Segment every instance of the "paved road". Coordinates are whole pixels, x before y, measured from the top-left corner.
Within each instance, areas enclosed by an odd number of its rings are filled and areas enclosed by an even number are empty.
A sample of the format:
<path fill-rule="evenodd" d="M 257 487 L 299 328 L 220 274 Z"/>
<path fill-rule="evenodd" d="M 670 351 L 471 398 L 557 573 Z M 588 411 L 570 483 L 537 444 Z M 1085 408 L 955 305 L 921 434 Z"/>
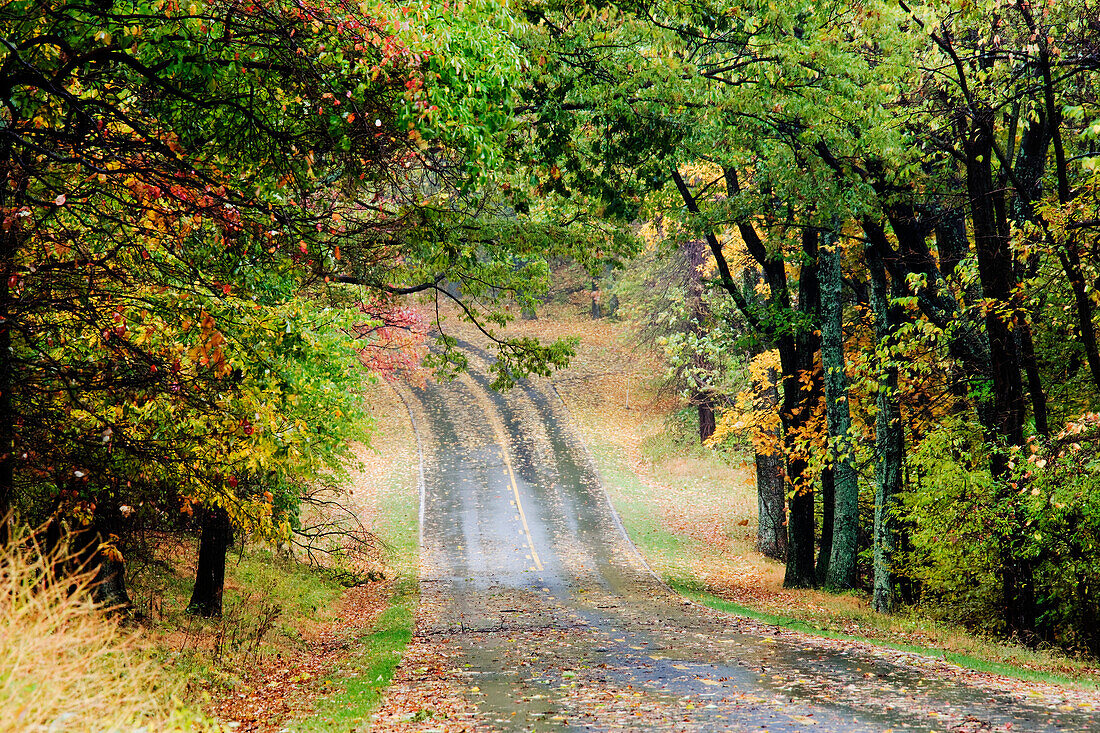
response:
<path fill-rule="evenodd" d="M 623 534 L 584 447 L 570 429 L 568 416 L 557 396 L 545 386 L 524 385 L 503 395 L 490 391 L 476 359 L 473 373 L 447 385 L 431 384 L 408 395 L 423 449 L 424 493 L 422 511 L 422 616 L 417 643 L 445 646 L 457 687 L 477 707 L 476 728 L 515 730 L 558 730 L 923 731 L 1100 731 L 1098 714 L 1048 700 L 1029 702 L 1005 686 L 984 689 L 962 683 L 949 666 L 897 652 L 869 650 L 800 636 L 684 603 L 653 578 Z"/>

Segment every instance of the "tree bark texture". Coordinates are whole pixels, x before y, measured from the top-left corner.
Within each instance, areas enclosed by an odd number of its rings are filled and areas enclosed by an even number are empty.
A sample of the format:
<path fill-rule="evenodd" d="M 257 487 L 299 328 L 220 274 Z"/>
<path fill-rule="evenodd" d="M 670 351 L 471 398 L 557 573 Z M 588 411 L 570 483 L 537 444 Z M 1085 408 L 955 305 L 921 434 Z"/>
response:
<path fill-rule="evenodd" d="M 201 529 L 195 582 L 191 599 L 187 609 L 189 613 L 209 618 L 221 615 L 223 598 L 226 555 L 232 539 L 232 525 L 225 509 L 220 507 L 201 509 Z"/>
<path fill-rule="evenodd" d="M 901 489 L 903 450 L 903 429 L 901 418 L 897 367 L 889 363 L 892 359 L 889 350 L 900 316 L 891 304 L 891 295 L 901 295 L 901 285 L 895 280 L 889 282 L 882 260 L 873 248 L 869 248 L 867 262 L 871 276 L 871 304 L 875 319 L 875 330 L 880 350 L 886 363 L 880 368 L 879 389 L 876 399 L 876 447 L 874 536 L 873 557 L 873 589 L 872 606 L 877 612 L 890 613 L 896 609 L 897 601 L 894 556 L 898 542 L 897 496 Z"/>
<path fill-rule="evenodd" d="M 829 233 L 819 252 L 821 275 L 821 343 L 824 390 L 830 449 L 829 453 L 832 488 L 832 511 L 827 515 L 831 520 L 829 527 L 822 526 L 822 553 L 825 569 L 819 568 L 819 575 L 827 587 L 838 590 L 855 588 L 857 577 L 859 514 L 859 485 L 849 440 L 851 423 L 844 346 L 843 319 L 843 278 L 840 247 L 835 234 Z M 828 545 L 830 553 L 826 556 L 825 549 Z"/>
<path fill-rule="evenodd" d="M 828 465 L 821 471 L 820 482 L 820 494 L 822 515 L 820 537 L 816 568 L 818 586 L 826 583 L 828 577 L 831 559 L 833 542 L 835 511 L 835 473 L 833 467 Z"/>
<path fill-rule="evenodd" d="M 994 442 L 1004 442 L 1011 446 L 1022 445 L 1025 408 L 1020 352 L 1014 330 L 1027 326 L 1014 316 L 1015 264 L 1010 242 L 1003 188 L 995 185 L 992 172 L 993 138 L 990 122 L 978 120 L 972 127 L 966 143 L 966 180 L 974 229 L 974 242 L 983 297 L 993 305 L 986 310 L 985 325 L 989 337 L 993 384 L 995 432 L 988 437 Z M 993 451 L 991 467 L 994 476 L 1001 479 L 1007 472 L 1007 458 L 1004 451 Z"/>
<path fill-rule="evenodd" d="M 699 393 L 695 397 L 698 415 L 700 443 L 703 443 L 713 435 L 716 429 L 716 419 L 714 407 L 710 402 L 709 396 L 703 393 Z"/>
<path fill-rule="evenodd" d="M 787 472 L 790 493 L 788 520 L 788 550 L 784 587 L 813 587 L 817 581 L 815 566 L 815 530 L 813 478 L 809 473 L 806 459 L 796 451 L 793 442 L 812 417 L 814 406 L 820 396 L 820 382 L 815 373 L 815 359 L 820 340 L 812 328 L 803 327 L 779 336 L 777 343 L 783 375 L 783 400 L 781 416 L 788 449 Z M 817 265 L 818 234 L 816 230 L 805 229 L 802 236 L 803 260 L 799 276 L 798 312 L 811 316 L 817 315 L 820 299 Z M 804 389 L 802 375 L 811 375 L 811 387 Z M 786 292 L 785 271 L 782 284 Z"/>
<path fill-rule="evenodd" d="M 758 503 L 757 549 L 765 556 L 785 562 L 787 553 L 786 510 L 784 462 L 782 455 L 778 450 L 770 454 L 757 452 L 755 457 Z M 779 399 L 776 374 L 773 368 L 769 372 L 767 385 L 758 385 L 754 391 L 758 395 L 764 395 L 765 404 L 754 405 L 758 412 L 775 410 L 778 405 Z M 775 435 L 775 446 L 779 444 L 780 435 Z"/>

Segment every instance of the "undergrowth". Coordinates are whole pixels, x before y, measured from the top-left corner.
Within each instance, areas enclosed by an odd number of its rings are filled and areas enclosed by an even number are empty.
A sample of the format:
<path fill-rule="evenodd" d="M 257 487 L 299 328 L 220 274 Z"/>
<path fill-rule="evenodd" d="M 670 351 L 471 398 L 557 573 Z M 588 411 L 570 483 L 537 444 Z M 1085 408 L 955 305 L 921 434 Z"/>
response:
<path fill-rule="evenodd" d="M 246 545 L 228 557 L 222 617 L 209 620 L 185 612 L 190 592 L 191 568 L 181 563 L 159 563 L 155 574 L 151 572 L 141 578 L 141 587 L 155 589 L 156 595 L 147 590 L 135 600 L 154 610 L 150 619 L 169 670 L 188 683 L 190 697 L 202 698 L 232 689 L 246 681 L 259 665 L 303 651 L 308 643 L 303 631 L 330 620 L 333 615 L 332 606 L 345 589 L 322 571 L 291 559 L 279 557 L 263 545 Z"/>
<path fill-rule="evenodd" d="M 44 556 L 26 533 L 18 530 L 6 549 L 0 550 L 0 670 L 0 731 L 155 731 L 204 729 L 208 724 L 180 703 L 181 685 L 155 663 L 134 633 L 129 633 L 119 621 L 92 601 L 89 592 L 95 573 L 66 574 L 64 581 L 52 582 L 53 569 L 69 559 L 55 554 Z"/>

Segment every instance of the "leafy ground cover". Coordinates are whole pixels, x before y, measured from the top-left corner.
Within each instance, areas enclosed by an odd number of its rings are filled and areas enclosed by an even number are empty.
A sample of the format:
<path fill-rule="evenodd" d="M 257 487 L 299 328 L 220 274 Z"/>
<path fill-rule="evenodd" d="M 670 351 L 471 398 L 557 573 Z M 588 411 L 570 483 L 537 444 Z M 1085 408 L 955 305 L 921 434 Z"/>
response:
<path fill-rule="evenodd" d="M 1100 670 L 1094 661 L 987 640 L 955 627 L 935 623 L 912 612 L 889 616 L 874 612 L 865 593 L 838 594 L 782 588 L 784 566 L 755 552 L 756 520 L 755 477 L 751 460 L 717 455 L 696 445 L 689 426 L 677 417 L 678 399 L 658 389 L 663 368 L 656 355 L 635 344 L 626 325 L 609 320 L 593 321 L 581 303 L 560 303 L 545 310 L 538 319 L 513 323 L 510 332 L 549 337 L 572 334 L 579 338 L 577 356 L 570 368 L 555 374 L 554 383 L 591 450 L 613 501 L 630 535 L 656 573 L 671 586 L 701 604 L 781 625 L 843 639 L 865 640 L 933 654 L 963 666 L 1028 679 L 1071 680 L 1094 687 L 1100 680 Z"/>

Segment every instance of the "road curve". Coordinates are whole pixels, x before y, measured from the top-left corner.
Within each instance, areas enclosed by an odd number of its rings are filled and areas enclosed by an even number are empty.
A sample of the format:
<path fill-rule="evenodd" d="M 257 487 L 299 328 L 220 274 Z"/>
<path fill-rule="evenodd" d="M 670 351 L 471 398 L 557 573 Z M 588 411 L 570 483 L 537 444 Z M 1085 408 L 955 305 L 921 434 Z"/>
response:
<path fill-rule="evenodd" d="M 990 691 L 955 680 L 948 665 L 900 652 L 874 651 L 802 636 L 687 604 L 654 578 L 624 535 L 586 450 L 570 427 L 567 413 L 546 383 L 526 383 L 502 395 L 489 389 L 482 359 L 473 358 L 471 373 L 451 382 L 404 390 L 422 442 L 423 476 L 421 591 L 422 612 L 416 632 L 419 643 L 445 645 L 456 685 L 477 710 L 474 728 L 492 730 L 863 731 L 1100 731 L 1097 714 L 1068 705 L 1029 702 L 1004 687 Z"/>

